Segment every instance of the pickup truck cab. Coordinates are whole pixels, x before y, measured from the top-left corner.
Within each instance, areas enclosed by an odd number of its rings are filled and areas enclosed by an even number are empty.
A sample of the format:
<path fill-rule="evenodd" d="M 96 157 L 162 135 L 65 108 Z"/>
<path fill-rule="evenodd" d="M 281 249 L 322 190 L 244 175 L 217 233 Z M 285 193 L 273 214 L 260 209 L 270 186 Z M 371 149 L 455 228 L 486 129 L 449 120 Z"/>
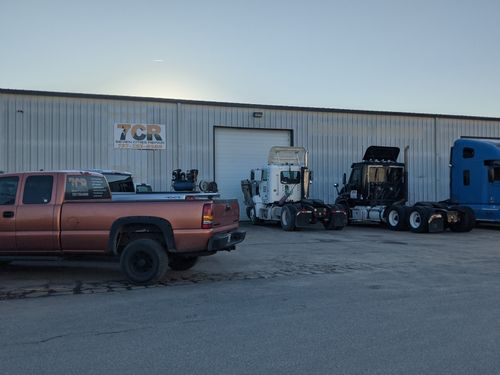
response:
<path fill-rule="evenodd" d="M 194 266 L 199 256 L 214 254 L 218 251 L 235 249 L 235 245 L 245 239 L 245 232 L 239 230 L 239 209 L 237 200 L 221 200 L 206 198 L 175 200 L 141 200 L 113 201 L 107 180 L 99 173 L 79 171 L 35 172 L 0 174 L 0 260 L 6 261 L 89 255 L 100 255 L 119 259 L 123 271 L 131 282 L 141 284 L 156 282 L 163 277 L 168 266 L 176 270 L 184 270 Z"/>

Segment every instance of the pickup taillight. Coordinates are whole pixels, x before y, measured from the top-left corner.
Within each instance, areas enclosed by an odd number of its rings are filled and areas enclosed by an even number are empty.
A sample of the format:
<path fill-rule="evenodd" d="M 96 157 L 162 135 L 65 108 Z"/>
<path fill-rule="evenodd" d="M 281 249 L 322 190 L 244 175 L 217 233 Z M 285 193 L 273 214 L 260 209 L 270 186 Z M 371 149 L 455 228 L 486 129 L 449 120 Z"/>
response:
<path fill-rule="evenodd" d="M 202 229 L 208 229 L 212 228 L 213 224 L 213 207 L 212 203 L 206 203 L 203 205 L 202 218 Z"/>

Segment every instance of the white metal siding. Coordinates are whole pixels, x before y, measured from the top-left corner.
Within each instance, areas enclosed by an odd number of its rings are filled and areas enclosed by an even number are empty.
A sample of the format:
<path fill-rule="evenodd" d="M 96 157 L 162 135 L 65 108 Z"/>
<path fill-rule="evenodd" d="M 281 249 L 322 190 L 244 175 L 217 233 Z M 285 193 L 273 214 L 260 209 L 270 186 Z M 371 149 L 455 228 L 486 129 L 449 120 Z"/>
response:
<path fill-rule="evenodd" d="M 151 183 L 155 190 L 169 190 L 172 170 L 197 168 L 200 172 L 199 178 L 213 180 L 216 173 L 214 167 L 215 147 L 214 136 L 216 127 L 228 127 L 246 129 L 263 129 L 290 130 L 293 135 L 293 145 L 306 147 L 309 152 L 309 165 L 315 174 L 310 196 L 332 203 L 336 196 L 333 184 L 341 181 L 343 172 L 349 173 L 351 163 L 360 160 L 366 147 L 374 144 L 401 147 L 401 157 L 405 145 L 409 146 L 409 187 L 410 201 L 444 199 L 448 197 L 448 166 L 449 148 L 455 139 L 465 135 L 500 137 L 500 120 L 446 118 L 442 116 L 364 113 L 278 107 L 269 108 L 175 101 L 132 100 L 116 98 L 75 96 L 71 97 L 14 93 L 0 93 L 0 130 L 2 134 L 0 157 L 0 170 L 11 171 L 44 169 L 103 168 L 127 170 L 135 174 L 137 180 Z M 117 122 L 166 124 L 167 150 L 155 151 L 119 150 L 113 148 L 113 125 Z M 253 118 L 253 111 L 263 112 L 262 118 Z"/>
<path fill-rule="evenodd" d="M 272 146 L 291 146 L 291 136 L 290 131 L 284 130 L 267 130 L 223 128 L 215 128 L 215 177 L 221 194 L 221 198 L 238 198 L 240 207 L 240 218 L 245 220 L 247 219 L 245 207 L 240 184 L 241 180 L 249 178 L 250 169 L 260 168 L 267 164 L 268 152 Z"/>

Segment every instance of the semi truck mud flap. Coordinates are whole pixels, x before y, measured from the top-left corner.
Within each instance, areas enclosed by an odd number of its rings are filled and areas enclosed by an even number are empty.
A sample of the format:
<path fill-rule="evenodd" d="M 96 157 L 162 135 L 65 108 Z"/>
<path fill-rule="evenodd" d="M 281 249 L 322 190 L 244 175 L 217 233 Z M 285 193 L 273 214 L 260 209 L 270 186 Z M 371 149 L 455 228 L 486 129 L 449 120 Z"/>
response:
<path fill-rule="evenodd" d="M 335 227 L 343 227 L 347 225 L 347 220 L 348 222 L 347 215 L 344 211 L 335 211 L 333 212 L 332 213 L 332 219 Z"/>
<path fill-rule="evenodd" d="M 301 211 L 297 214 L 295 224 L 298 227 L 302 227 L 307 226 L 311 223 L 312 219 L 312 212 L 308 211 Z"/>
<path fill-rule="evenodd" d="M 429 233 L 432 233 L 443 232 L 445 227 L 443 215 L 438 213 L 435 213 L 430 216 L 429 221 L 429 225 L 428 229 Z"/>

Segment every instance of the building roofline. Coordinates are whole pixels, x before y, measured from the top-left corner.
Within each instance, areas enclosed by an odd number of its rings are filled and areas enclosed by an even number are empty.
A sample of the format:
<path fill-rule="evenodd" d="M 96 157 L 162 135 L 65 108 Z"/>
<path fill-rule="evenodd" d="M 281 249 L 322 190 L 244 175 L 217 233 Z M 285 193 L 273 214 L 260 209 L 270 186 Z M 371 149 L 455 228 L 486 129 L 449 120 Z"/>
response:
<path fill-rule="evenodd" d="M 196 105 L 206 105 L 224 107 L 233 107 L 258 109 L 267 110 L 288 110 L 310 112 L 337 113 L 368 115 L 401 116 L 405 116 L 427 118 L 438 118 L 468 120 L 495 121 L 500 121 L 500 118 L 483 116 L 455 115 L 407 112 L 389 111 L 361 110 L 315 107 L 258 104 L 209 101 L 198 100 L 178 99 L 152 97 L 130 96 L 99 94 L 77 93 L 14 89 L 8 89 L 0 88 L 0 94 L 26 95 L 89 99 L 116 100 L 140 102 L 147 102 Z"/>

